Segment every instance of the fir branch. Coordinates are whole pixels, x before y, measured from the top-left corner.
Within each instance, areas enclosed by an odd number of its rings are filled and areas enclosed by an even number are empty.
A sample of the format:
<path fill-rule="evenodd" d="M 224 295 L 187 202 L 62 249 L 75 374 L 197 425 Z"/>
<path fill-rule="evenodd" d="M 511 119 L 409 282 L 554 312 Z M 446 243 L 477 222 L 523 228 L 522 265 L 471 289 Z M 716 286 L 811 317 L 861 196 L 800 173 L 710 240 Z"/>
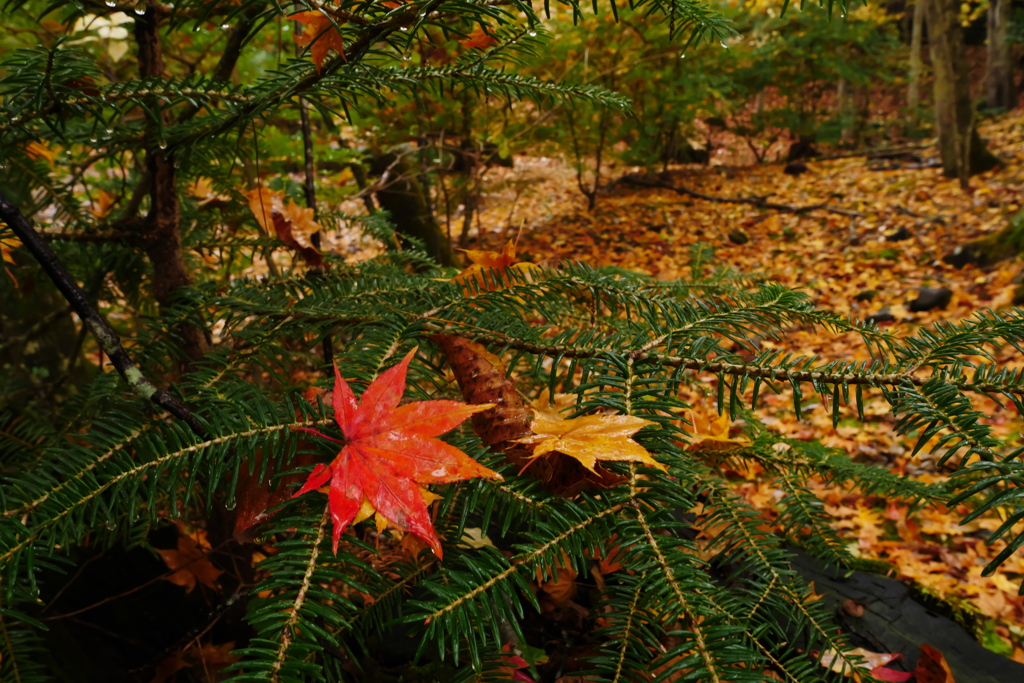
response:
<path fill-rule="evenodd" d="M 443 607 L 426 616 L 424 621 L 427 625 L 451 613 L 480 596 L 499 583 L 506 580 L 522 568 L 531 566 L 556 549 L 570 537 L 582 531 L 590 525 L 607 516 L 616 514 L 625 507 L 625 502 L 605 509 L 567 528 L 560 534 L 537 546 L 529 552 L 514 556 L 509 562 L 509 566 L 499 573 L 492 576 L 469 592 L 455 596 Z"/>
<path fill-rule="evenodd" d="M 546 344 L 496 333 L 482 334 L 446 320 L 428 321 L 424 327 L 433 333 L 469 336 L 479 343 L 512 349 L 549 357 L 588 359 L 614 355 L 627 355 L 635 361 L 652 362 L 663 366 L 708 373 L 766 380 L 826 384 L 879 386 L 888 385 L 907 385 L 922 386 L 933 381 L 934 377 L 922 377 L 903 372 L 832 372 L 817 370 L 802 370 L 753 364 L 709 361 L 639 350 L 626 350 L 614 347 L 590 348 L 575 348 L 568 344 Z M 992 383 L 975 383 L 963 381 L 942 380 L 964 391 L 1008 391 L 1024 394 L 1024 385 L 1016 386 Z"/>
<path fill-rule="evenodd" d="M 326 505 L 316 532 L 316 536 L 310 547 L 310 555 L 295 599 L 289 611 L 289 615 L 282 627 L 277 655 L 271 666 L 270 679 L 273 683 L 278 683 L 281 669 L 285 661 L 289 647 L 294 636 L 293 631 L 298 623 L 300 614 L 316 568 L 321 546 L 325 536 L 327 527 L 330 520 L 330 507 Z"/>
<path fill-rule="evenodd" d="M 636 587 L 633 592 L 633 597 L 631 602 L 627 611 L 626 622 L 625 626 L 620 635 L 621 645 L 615 667 L 614 676 L 612 683 L 619 683 L 622 675 L 630 641 L 630 637 L 632 632 L 634 619 L 638 618 L 637 609 L 641 594 L 645 587 L 645 580 L 648 573 L 642 572 L 638 580 Z"/>
<path fill-rule="evenodd" d="M 229 443 L 235 440 L 268 435 L 291 428 L 320 426 L 332 422 L 326 418 L 316 420 L 304 420 L 255 428 L 208 439 L 177 450 L 167 452 L 151 460 L 139 463 L 132 467 L 120 469 L 117 474 L 89 489 L 87 493 L 72 501 L 62 501 L 62 508 L 22 533 L 20 540 L 9 547 L 0 555 L 0 566 L 6 566 L 22 550 L 28 547 L 46 530 L 53 527 L 108 490 L 126 482 L 136 481 L 150 470 L 156 469 L 189 455 L 196 454 L 216 446 Z M 63 483 L 57 487 L 64 487 Z"/>
<path fill-rule="evenodd" d="M 641 507 L 635 500 L 631 500 L 628 505 L 634 509 L 637 521 L 640 525 L 647 540 L 649 546 L 665 579 L 668 583 L 680 607 L 679 618 L 686 620 L 691 631 L 694 635 L 698 652 L 708 674 L 715 683 L 721 683 L 723 679 L 709 650 L 708 643 L 700 624 L 697 620 L 683 589 L 677 580 L 672 565 L 667 559 L 651 528 L 648 523 Z"/>

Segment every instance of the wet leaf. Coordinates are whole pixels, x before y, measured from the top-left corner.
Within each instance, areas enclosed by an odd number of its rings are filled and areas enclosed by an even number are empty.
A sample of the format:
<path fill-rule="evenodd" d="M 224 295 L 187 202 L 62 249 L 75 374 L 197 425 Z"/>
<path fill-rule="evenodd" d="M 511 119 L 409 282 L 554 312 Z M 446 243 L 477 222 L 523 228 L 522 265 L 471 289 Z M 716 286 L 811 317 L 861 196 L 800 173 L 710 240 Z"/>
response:
<path fill-rule="evenodd" d="M 408 530 L 428 544 L 439 558 L 442 550 L 429 516 L 422 487 L 432 483 L 447 483 L 475 477 L 502 478 L 499 474 L 481 465 L 457 448 L 434 438 L 453 429 L 473 414 L 491 408 L 492 404 L 472 405 L 446 400 L 422 401 L 399 405 L 404 390 L 408 365 L 415 353 L 414 349 L 402 361 L 379 376 L 364 392 L 359 403 L 336 367 L 332 403 L 336 421 L 344 436 L 344 441 L 335 439 L 312 429 L 301 429 L 343 445 L 333 462 L 315 468 L 296 496 L 329 485 L 328 499 L 333 525 L 333 540 L 335 553 L 342 532 L 361 515 L 368 516 L 370 509 L 400 530 Z"/>
<path fill-rule="evenodd" d="M 330 50 L 334 50 L 341 58 L 345 56 L 342 37 L 335 24 L 344 23 L 339 21 L 334 21 L 322 11 L 307 11 L 291 15 L 290 18 L 305 25 L 302 33 L 295 35 L 295 42 L 301 47 L 310 46 L 310 55 L 318 70 L 322 69 L 325 60 Z"/>
<path fill-rule="evenodd" d="M 532 435 L 516 441 L 534 446 L 533 458 L 552 452 L 557 452 L 572 457 L 593 473 L 598 461 L 612 461 L 635 462 L 666 471 L 666 467 L 654 459 L 648 451 L 630 438 L 634 434 L 642 428 L 655 422 L 628 415 L 591 415 L 567 420 L 551 415 L 538 414 L 531 425 Z"/>
<path fill-rule="evenodd" d="M 952 673 L 946 661 L 942 652 L 924 643 L 921 648 L 914 674 L 917 683 L 956 683 Z"/>

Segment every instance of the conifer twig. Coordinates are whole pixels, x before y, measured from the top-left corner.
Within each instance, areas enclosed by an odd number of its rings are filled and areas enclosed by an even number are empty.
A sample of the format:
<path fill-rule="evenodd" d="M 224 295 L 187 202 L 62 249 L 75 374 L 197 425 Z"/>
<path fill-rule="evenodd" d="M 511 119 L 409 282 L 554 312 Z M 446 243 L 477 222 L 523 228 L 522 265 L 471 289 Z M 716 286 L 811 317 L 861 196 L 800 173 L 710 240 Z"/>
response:
<path fill-rule="evenodd" d="M 16 206 L 4 194 L 0 192 L 0 219 L 7 224 L 40 265 L 93 335 L 117 371 L 136 395 L 159 406 L 187 424 L 196 435 L 206 439 L 208 431 L 192 412 L 182 403 L 165 391 L 157 387 L 146 377 L 132 360 L 122 345 L 116 333 L 107 323 L 66 269 L 50 246 L 34 229 Z"/>

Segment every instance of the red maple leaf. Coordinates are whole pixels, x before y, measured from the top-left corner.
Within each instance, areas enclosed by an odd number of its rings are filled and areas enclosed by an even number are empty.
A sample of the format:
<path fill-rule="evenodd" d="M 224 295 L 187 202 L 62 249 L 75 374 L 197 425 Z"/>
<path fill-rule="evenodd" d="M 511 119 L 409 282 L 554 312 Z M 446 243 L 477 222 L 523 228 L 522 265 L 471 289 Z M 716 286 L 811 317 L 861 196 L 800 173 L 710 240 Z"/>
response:
<path fill-rule="evenodd" d="M 427 543 L 438 557 L 442 557 L 442 549 L 431 522 L 420 486 L 432 483 L 447 483 L 475 477 L 502 478 L 499 474 L 481 465 L 457 448 L 435 438 L 453 429 L 474 413 L 492 408 L 494 404 L 471 405 L 449 400 L 418 401 L 399 406 L 405 387 L 407 368 L 415 352 L 415 348 L 399 363 L 379 376 L 365 391 L 358 406 L 351 388 L 341 376 L 336 364 L 332 404 L 336 420 L 345 438 L 343 442 L 311 429 L 299 428 L 344 445 L 331 463 L 316 466 L 297 496 L 330 483 L 328 501 L 333 523 L 333 546 L 336 553 L 340 536 L 354 519 L 365 501 L 398 529 L 409 531 Z"/>

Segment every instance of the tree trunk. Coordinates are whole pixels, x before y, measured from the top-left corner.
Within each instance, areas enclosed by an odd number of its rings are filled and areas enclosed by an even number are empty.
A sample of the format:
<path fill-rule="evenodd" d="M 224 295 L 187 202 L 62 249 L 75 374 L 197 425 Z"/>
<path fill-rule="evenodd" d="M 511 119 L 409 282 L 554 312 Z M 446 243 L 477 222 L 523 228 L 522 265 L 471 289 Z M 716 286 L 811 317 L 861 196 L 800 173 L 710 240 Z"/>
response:
<path fill-rule="evenodd" d="M 934 75 L 934 99 L 940 151 L 945 176 L 959 178 L 962 188 L 968 188 L 968 176 L 994 168 L 1000 163 L 987 149 L 975 130 L 968 72 L 963 36 L 958 17 L 959 4 L 954 0 L 925 0 L 930 50 Z"/>
<path fill-rule="evenodd" d="M 840 77 L 837 84 L 836 93 L 836 114 L 840 124 L 840 146 L 850 147 L 855 145 L 852 134 L 853 120 L 853 101 L 852 90 L 847 79 Z"/>
<path fill-rule="evenodd" d="M 146 167 L 150 182 L 150 205 L 140 241 L 153 267 L 153 294 L 162 312 L 173 304 L 175 290 L 192 285 L 186 262 L 181 240 L 180 213 L 176 172 L 172 154 L 166 150 L 166 143 L 157 139 L 159 127 L 152 121 L 147 134 L 146 153 Z M 158 30 L 158 18 L 151 6 L 144 14 L 135 18 L 134 32 L 138 47 L 139 76 L 143 78 L 164 76 L 162 50 Z M 203 331 L 189 324 L 184 324 L 176 331 L 180 336 L 183 350 L 193 361 L 202 357 L 208 347 Z M 152 97 L 149 106 L 156 116 L 162 116 L 160 103 Z"/>
<path fill-rule="evenodd" d="M 382 188 L 376 191 L 377 199 L 381 209 L 388 211 L 398 233 L 422 241 L 427 253 L 443 266 L 456 266 L 456 259 L 450 242 L 434 216 L 420 180 L 415 154 L 405 147 L 376 158 L 372 163 L 371 172 L 382 177 Z"/>
<path fill-rule="evenodd" d="M 924 19 L 927 0 L 915 0 L 913 16 L 909 64 L 907 105 L 909 112 L 908 130 L 916 130 L 919 125 L 920 91 L 921 78 L 923 70 L 923 60 L 922 49 L 924 29 Z"/>
<path fill-rule="evenodd" d="M 1007 38 L 1007 30 L 1011 20 L 1011 0 L 991 0 L 988 11 L 988 39 L 986 73 L 987 106 L 994 109 L 1011 109 L 1015 107 L 1016 101 L 1010 48 Z"/>

